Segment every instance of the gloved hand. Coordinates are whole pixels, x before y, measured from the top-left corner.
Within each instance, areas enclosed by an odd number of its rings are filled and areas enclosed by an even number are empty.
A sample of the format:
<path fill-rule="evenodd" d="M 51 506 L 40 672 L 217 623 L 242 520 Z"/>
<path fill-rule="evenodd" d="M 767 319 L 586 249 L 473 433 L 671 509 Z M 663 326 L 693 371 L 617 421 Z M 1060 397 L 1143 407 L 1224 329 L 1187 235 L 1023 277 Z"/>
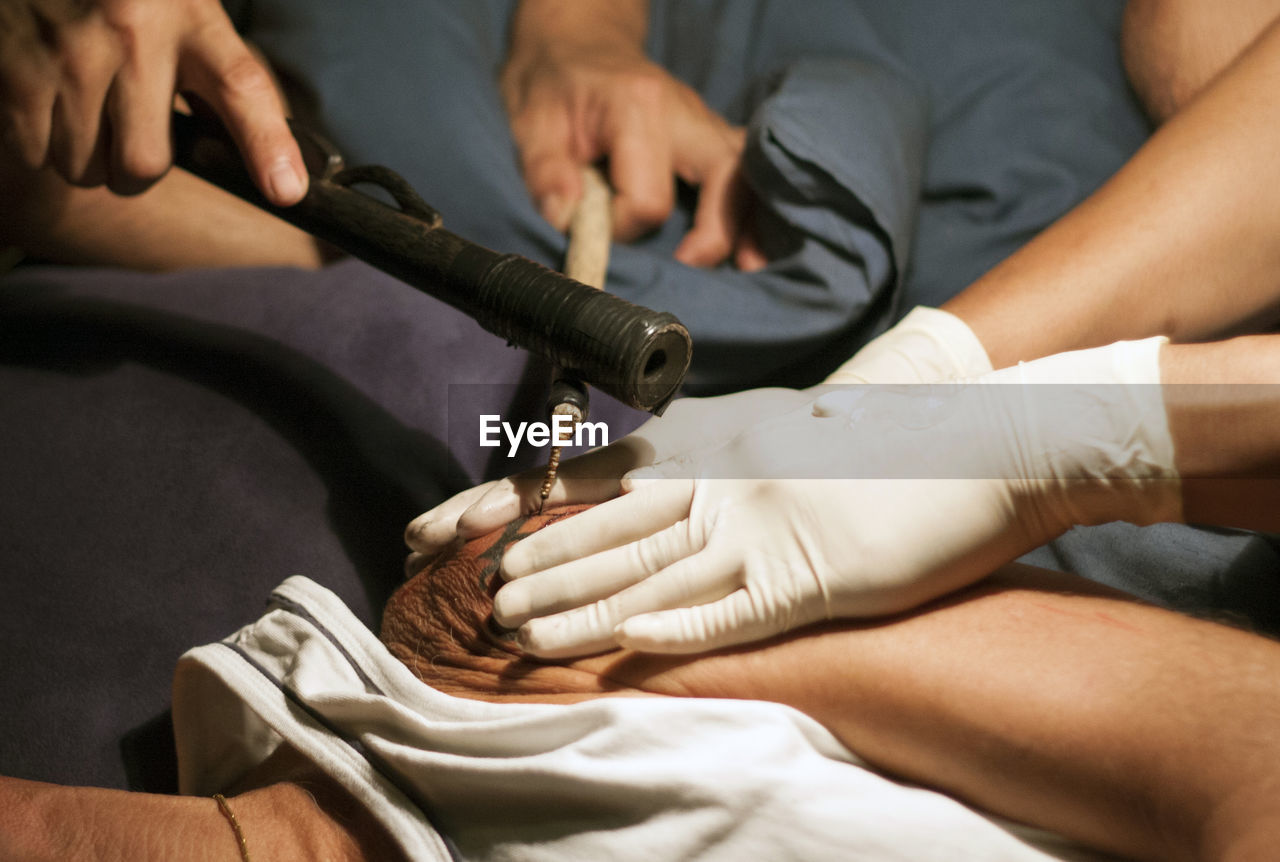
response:
<path fill-rule="evenodd" d="M 918 305 L 895 326 L 870 342 L 825 379 L 827 384 L 904 384 L 933 383 L 978 377 L 993 370 L 985 349 L 967 324 L 950 312 Z"/>
<path fill-rule="evenodd" d="M 497 592 L 493 613 L 500 624 L 520 628 L 520 644 L 530 653 L 551 658 L 597 652 L 617 644 L 650 652 L 702 651 L 765 638 L 820 619 L 897 613 L 973 582 L 1009 560 L 1077 525 L 1124 519 L 1139 523 L 1180 519 L 1181 499 L 1159 379 L 1160 338 L 1055 356 L 989 375 L 982 383 L 918 387 L 854 387 L 825 393 L 813 406 L 752 428 L 720 448 L 637 471 L 623 482 L 628 493 L 520 542 L 505 555 L 502 572 L 511 580 Z"/>
<path fill-rule="evenodd" d="M 751 425 L 813 401 L 824 390 L 817 388 L 803 392 L 781 389 L 761 389 L 713 398 L 679 400 L 672 404 L 663 417 L 652 419 L 626 438 L 610 446 L 564 462 L 548 503 L 596 503 L 617 496 L 624 472 L 724 443 Z M 922 306 L 912 311 L 897 325 L 864 347 L 829 378 L 828 383 L 931 383 L 977 376 L 991 370 L 985 351 L 969 328 L 952 314 Z M 519 475 L 479 485 L 461 493 L 414 519 L 406 528 L 405 541 L 412 551 L 405 568 L 416 571 L 424 557 L 433 555 L 460 536 L 466 539 L 487 533 L 536 507 L 543 471 L 531 470 Z"/>
<path fill-rule="evenodd" d="M 757 422 L 812 403 L 818 393 L 770 387 L 710 398 L 687 398 L 674 401 L 662 416 L 649 419 L 637 430 L 610 445 L 562 462 L 547 505 L 595 503 L 618 496 L 621 479 L 628 471 L 726 441 Z M 483 535 L 535 509 L 544 472 L 542 467 L 466 490 L 414 519 L 405 530 L 405 543 L 414 551 L 405 566 L 416 571 L 421 559 L 433 555 L 458 538 L 465 540 Z"/>
<path fill-rule="evenodd" d="M 50 164 L 67 182 L 87 187 L 106 185 L 120 193 L 138 193 L 160 178 L 171 165 L 169 122 L 176 89 L 197 94 L 218 113 L 237 142 L 257 185 L 271 202 L 287 207 L 305 194 L 307 178 L 299 149 L 285 122 L 283 108 L 269 72 L 241 40 L 218 0 L 0 0 L 0 137 L 14 157 L 33 171 Z"/>

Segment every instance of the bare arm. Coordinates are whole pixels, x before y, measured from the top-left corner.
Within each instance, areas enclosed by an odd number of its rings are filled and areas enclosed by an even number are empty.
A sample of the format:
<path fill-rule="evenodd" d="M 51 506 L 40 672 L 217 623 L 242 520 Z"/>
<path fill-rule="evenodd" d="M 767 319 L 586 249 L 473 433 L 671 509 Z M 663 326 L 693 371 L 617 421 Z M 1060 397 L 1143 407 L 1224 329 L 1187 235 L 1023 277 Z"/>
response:
<path fill-rule="evenodd" d="M 19 246 L 29 257 L 60 263 L 108 265 L 151 271 L 204 267 L 251 266 L 293 266 L 312 268 L 322 265 L 322 254 L 315 240 L 300 230 L 181 170 L 172 170 L 146 192 L 132 197 L 119 197 L 105 188 L 88 189 L 71 186 L 50 170 L 35 172 L 0 165 L 0 189 L 16 217 L 0 219 L 0 246 Z"/>
<path fill-rule="evenodd" d="M 1164 396 L 1182 489 L 1183 515 L 1187 522 L 1266 530 L 1280 529 L 1280 386 L 1280 336 L 1270 335 L 1237 338 L 1209 344 L 1165 346 L 1161 354 L 1161 374 L 1165 381 Z"/>
<path fill-rule="evenodd" d="M 1280 835 L 1280 816 L 1273 803 L 1280 790 L 1280 646 L 1262 638 L 1146 606 L 1099 595 L 1072 595 L 1082 585 L 1069 578 L 1010 567 L 991 581 L 929 610 L 879 625 L 830 625 L 764 647 L 683 661 L 638 655 L 618 661 L 607 672 L 611 678 L 666 693 L 770 700 L 792 705 L 823 723 L 854 751 L 888 772 L 932 786 L 993 812 L 1061 832 L 1093 846 L 1146 859 L 1264 859 Z"/>
<path fill-rule="evenodd" d="M 1018 567 L 922 612 L 871 624 L 830 623 L 748 648 L 701 656 L 675 657 L 616 652 L 556 665 L 519 661 L 513 646 L 492 635 L 486 622 L 497 561 L 509 543 L 537 528 L 537 518 L 527 525 L 517 521 L 437 560 L 398 592 L 385 609 L 382 636 L 391 650 L 427 683 L 457 695 L 484 699 L 569 701 L 612 693 L 760 699 L 792 705 L 823 723 L 855 752 L 884 769 L 1010 817 L 1060 832 L 1095 846 L 1150 859 L 1242 859 L 1280 837 L 1280 814 L 1272 804 L 1280 782 L 1280 645 L 1249 634 L 1117 598 L 1074 578 Z"/>
<path fill-rule="evenodd" d="M 1225 6 L 1192 0 L 1129 0 L 1126 6 L 1122 34 L 1122 45 L 1125 67 L 1131 82 L 1151 117 L 1158 122 L 1164 121 L 1187 103 L 1247 47 L 1280 13 L 1280 4 L 1273 0 L 1237 0 Z"/>
<path fill-rule="evenodd" d="M 1273 239 L 1280 233 L 1280 162 L 1274 158 L 1275 133 L 1280 126 L 1280 89 L 1273 84 L 1280 72 L 1280 24 L 1272 24 L 1233 64 L 1159 130 L 1115 176 L 1085 202 L 944 306 L 971 326 L 997 368 L 1056 352 L 1163 333 L 1181 341 L 1202 340 L 1275 319 L 1280 309 L 1280 248 Z"/>
<path fill-rule="evenodd" d="M 130 862 L 182 859 L 192 862 L 226 862 L 241 858 L 236 836 L 230 824 L 212 798 L 162 795 L 88 787 L 72 787 L 0 777 L 0 857 L 35 862 L 72 859 Z M 251 858 L 303 862 L 320 859 L 336 862 L 359 862 L 366 859 L 393 862 L 404 857 L 373 818 L 335 783 L 286 745 L 249 775 L 242 788 L 228 789 L 228 805 L 240 826 Z"/>

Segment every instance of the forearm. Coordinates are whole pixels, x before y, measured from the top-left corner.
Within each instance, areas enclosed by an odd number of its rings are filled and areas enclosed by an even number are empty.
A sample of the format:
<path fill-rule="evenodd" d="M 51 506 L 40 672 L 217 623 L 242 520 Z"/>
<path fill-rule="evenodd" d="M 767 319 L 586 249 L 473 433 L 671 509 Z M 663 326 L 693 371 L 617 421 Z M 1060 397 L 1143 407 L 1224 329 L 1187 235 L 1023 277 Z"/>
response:
<path fill-rule="evenodd" d="M 1126 72 L 1150 116 L 1161 122 L 1182 107 L 1245 49 L 1280 12 L 1280 4 L 1273 0 L 1240 0 L 1226 5 L 1205 3 L 1200 0 L 1129 0 L 1126 6 L 1122 32 L 1122 47 Z"/>
<path fill-rule="evenodd" d="M 16 214 L 2 230 L 0 245 L 17 245 L 31 257 L 61 263 L 107 265 L 154 271 L 188 268 L 240 266 L 295 266 L 313 269 L 323 262 L 318 242 L 300 230 L 183 171 L 173 170 L 148 191 L 135 197 L 120 197 L 103 188 L 91 189 L 72 187 L 48 169 L 35 174 L 16 171 L 0 178 Z"/>
<path fill-rule="evenodd" d="M 183 859 L 195 862 L 226 862 L 240 858 L 238 842 L 230 824 L 211 798 L 160 795 L 87 787 L 71 787 L 0 777 L 0 858 L 29 860 L 93 859 L 130 861 Z M 228 803 L 241 828 L 253 858 L 361 860 L 357 843 L 320 808 L 308 792 L 296 784 L 280 783 L 234 796 Z"/>
<path fill-rule="evenodd" d="M 1274 316 L 1280 296 L 1280 247 L 1273 241 L 1280 229 L 1280 162 L 1274 158 L 1274 131 L 1280 123 L 1280 91 L 1273 84 L 1280 71 L 1280 25 L 1274 25 L 1192 103 L 1161 128 L 1118 174 L 1086 201 L 945 306 L 972 327 L 997 368 L 1057 352 L 1164 333 L 1179 341 L 1201 340 Z"/>
<path fill-rule="evenodd" d="M 1092 845 L 1149 859 L 1228 859 L 1248 842 L 1280 838 L 1280 823 L 1271 802 L 1280 788 L 1280 703 L 1273 680 L 1280 669 L 1280 646 L 1256 637 L 1129 602 L 1022 587 L 1025 572 L 1011 570 L 1006 584 L 989 583 L 935 609 L 879 625 L 836 626 L 755 650 L 708 657 L 642 680 L 648 686 L 696 695 L 773 700 L 795 706 L 826 725 L 855 752 L 892 773 L 947 791 L 982 808 L 1071 836 Z"/>
<path fill-rule="evenodd" d="M 1165 346 L 1160 355 L 1165 402 L 1178 470 L 1182 480 L 1184 518 L 1189 522 L 1259 529 L 1280 529 L 1280 386 L 1280 336 L 1271 335 L 1238 338 L 1211 344 Z"/>

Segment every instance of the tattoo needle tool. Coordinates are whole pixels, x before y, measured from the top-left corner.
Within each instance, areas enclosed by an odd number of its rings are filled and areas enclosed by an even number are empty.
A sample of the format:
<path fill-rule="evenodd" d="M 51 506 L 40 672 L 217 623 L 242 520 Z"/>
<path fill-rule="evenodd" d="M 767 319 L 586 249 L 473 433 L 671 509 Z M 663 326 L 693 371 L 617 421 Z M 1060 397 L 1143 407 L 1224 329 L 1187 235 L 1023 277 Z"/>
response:
<path fill-rule="evenodd" d="M 607 180 L 596 166 L 587 166 L 582 173 L 582 195 L 570 222 L 564 272 L 570 278 L 602 291 L 608 266 L 612 228 L 611 210 L 612 196 Z M 542 511 L 554 485 L 563 446 L 568 444 L 578 426 L 588 418 L 589 396 L 586 383 L 571 369 L 557 367 L 553 372 L 548 404 L 554 436 L 547 469 L 539 493 L 538 514 Z M 556 416 L 568 417 L 570 426 L 557 429 Z"/>

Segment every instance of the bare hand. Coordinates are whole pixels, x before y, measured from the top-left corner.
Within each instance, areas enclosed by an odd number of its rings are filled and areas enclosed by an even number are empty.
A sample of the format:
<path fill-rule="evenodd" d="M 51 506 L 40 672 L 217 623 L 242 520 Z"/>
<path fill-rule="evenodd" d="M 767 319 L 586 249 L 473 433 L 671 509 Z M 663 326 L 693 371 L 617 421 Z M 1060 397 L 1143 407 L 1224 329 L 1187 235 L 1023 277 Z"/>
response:
<path fill-rule="evenodd" d="M 271 201 L 281 206 L 295 203 L 305 194 L 307 179 L 298 148 L 285 122 L 283 107 L 267 68 L 246 47 L 217 0 L 0 0 L 0 137 L 17 159 L 32 170 L 50 166 L 71 183 L 89 187 L 105 185 L 122 194 L 139 193 L 163 176 L 172 162 L 169 121 L 176 91 L 192 92 L 213 108 L 236 140 L 257 185 Z"/>
<path fill-rule="evenodd" d="M 738 251 L 738 265 L 757 269 L 764 262 L 743 229 L 748 212 L 748 194 L 739 169 L 745 134 L 708 108 L 696 92 L 647 59 L 638 47 L 607 42 L 574 44 L 547 39 L 522 51 L 514 48 L 500 81 L 528 189 L 546 219 L 560 230 L 565 229 L 581 192 L 580 167 L 606 157 L 615 195 L 613 207 L 614 239 L 629 242 L 662 223 L 673 210 L 676 177 L 700 188 L 694 224 L 674 254 L 677 259 L 692 266 L 714 266 Z"/>

